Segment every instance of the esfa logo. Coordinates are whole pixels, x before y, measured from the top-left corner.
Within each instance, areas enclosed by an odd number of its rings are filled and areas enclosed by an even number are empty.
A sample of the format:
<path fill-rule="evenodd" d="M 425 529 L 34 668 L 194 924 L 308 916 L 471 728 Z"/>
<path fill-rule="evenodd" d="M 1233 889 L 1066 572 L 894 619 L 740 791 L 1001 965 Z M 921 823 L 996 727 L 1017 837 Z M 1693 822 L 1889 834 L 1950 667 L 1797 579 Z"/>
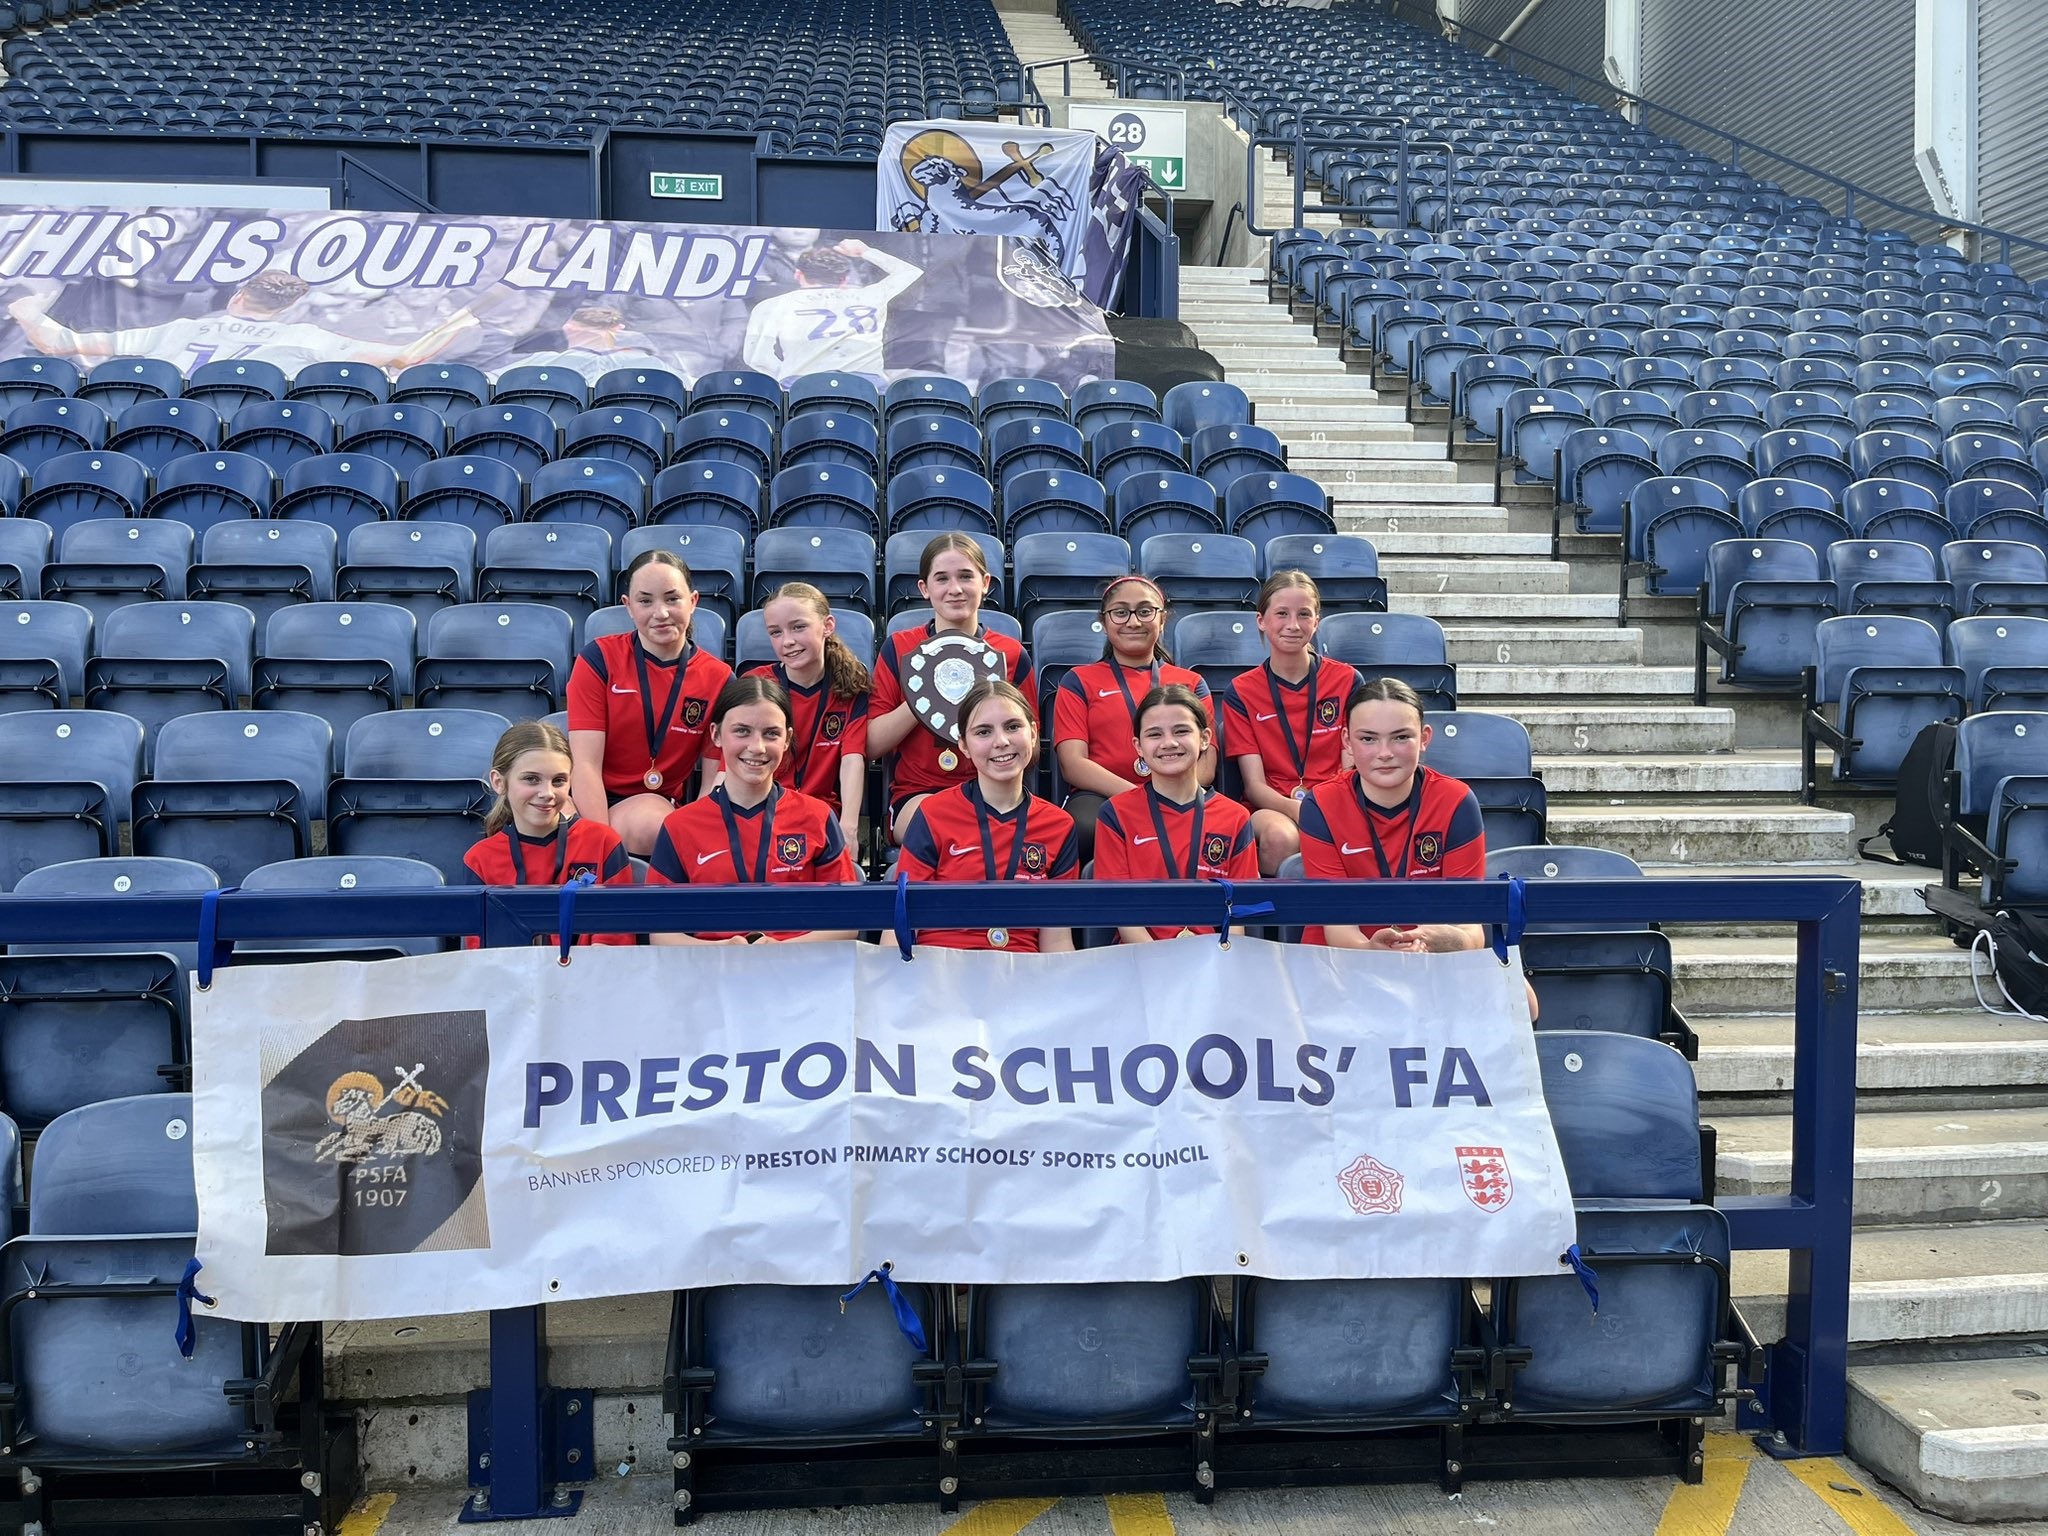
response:
<path fill-rule="evenodd" d="M 1489 1214 L 1503 1209 L 1512 1199 L 1513 1185 L 1504 1149 L 1497 1146 L 1460 1146 L 1455 1149 L 1464 1191 L 1473 1204 Z"/>
<path fill-rule="evenodd" d="M 303 1027 L 283 1023 L 265 1032 L 263 1058 L 283 1063 L 263 1085 L 260 1104 L 267 1252 L 275 1254 L 372 1254 L 488 1247 L 489 1231 L 482 1184 L 481 1135 L 489 1056 L 484 1014 L 480 1009 L 341 1020 L 307 1041 Z"/>

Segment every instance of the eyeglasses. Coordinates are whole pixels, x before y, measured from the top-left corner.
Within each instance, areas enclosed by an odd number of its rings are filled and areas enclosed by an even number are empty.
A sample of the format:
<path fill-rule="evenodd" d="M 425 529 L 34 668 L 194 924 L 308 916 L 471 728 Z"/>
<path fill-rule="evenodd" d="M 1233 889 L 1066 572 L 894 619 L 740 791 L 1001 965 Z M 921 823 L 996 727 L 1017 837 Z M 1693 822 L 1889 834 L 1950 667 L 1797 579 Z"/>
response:
<path fill-rule="evenodd" d="M 1161 607 L 1149 603 L 1136 606 L 1116 606 L 1106 610 L 1105 617 L 1115 623 L 1124 623 L 1135 619 L 1142 622 L 1148 622 L 1160 616 L 1164 611 Z"/>

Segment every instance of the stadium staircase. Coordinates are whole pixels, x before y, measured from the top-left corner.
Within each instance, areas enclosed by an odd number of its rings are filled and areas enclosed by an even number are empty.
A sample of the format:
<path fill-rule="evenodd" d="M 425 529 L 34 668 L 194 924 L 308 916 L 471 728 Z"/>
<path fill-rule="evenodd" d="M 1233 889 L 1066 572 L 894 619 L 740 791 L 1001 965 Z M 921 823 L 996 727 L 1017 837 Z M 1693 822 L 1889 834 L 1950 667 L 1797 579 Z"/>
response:
<path fill-rule="evenodd" d="M 1087 53 L 1087 49 L 1051 10 L 1034 10 L 997 3 L 998 17 L 1020 62 L 1027 66 L 1040 61 L 1071 58 Z M 1036 78 L 1040 92 L 1048 96 L 1069 94 L 1080 100 L 1110 100 L 1115 94 L 1108 76 L 1093 62 L 1076 62 L 1065 77 L 1058 70 L 1047 70 Z"/>
<path fill-rule="evenodd" d="M 1256 404 L 1256 419 L 1288 443 L 1290 466 L 1330 488 L 1340 529 L 1368 534 L 1380 551 L 1392 609 L 1437 617 L 1460 673 L 1460 706 L 1512 714 L 1529 728 L 1550 799 L 1549 841 L 1620 850 L 1660 878 L 1828 873 L 1864 881 L 1850 1449 L 1919 1500 L 1952 1515 L 2016 1514 L 2016 1471 L 2048 1429 L 2048 1025 L 1993 1017 L 1976 1007 L 1966 953 L 1949 942 L 1916 894 L 1937 872 L 1857 860 L 1855 844 L 1890 812 L 1891 797 L 1822 795 L 1817 808 L 1800 805 L 1799 725 L 1794 702 L 1724 690 L 1692 703 L 1692 600 L 1631 597 L 1628 628 L 1619 625 L 1614 541 L 1565 538 L 1565 560 L 1551 559 L 1548 492 L 1496 499 L 1490 463 L 1448 460 L 1442 410 L 1406 420 L 1400 393 L 1378 394 L 1282 303 L 1267 301 L 1264 268 L 1186 268 L 1180 315 Z M 1721 1193 L 1783 1193 L 1789 1176 L 1794 940 L 1788 928 L 1683 929 L 1674 935 L 1676 1002 L 1700 1035 L 1698 1081 L 1718 1142 Z M 1780 1332 L 1787 1255 L 1738 1254 L 1735 1288 L 1761 1338 Z M 1291 180 L 1277 157 L 1267 159 L 1262 225 L 1292 225 Z M 2034 1518 L 2048 1513 L 2048 1493 L 2038 1487 L 2019 1502 Z"/>

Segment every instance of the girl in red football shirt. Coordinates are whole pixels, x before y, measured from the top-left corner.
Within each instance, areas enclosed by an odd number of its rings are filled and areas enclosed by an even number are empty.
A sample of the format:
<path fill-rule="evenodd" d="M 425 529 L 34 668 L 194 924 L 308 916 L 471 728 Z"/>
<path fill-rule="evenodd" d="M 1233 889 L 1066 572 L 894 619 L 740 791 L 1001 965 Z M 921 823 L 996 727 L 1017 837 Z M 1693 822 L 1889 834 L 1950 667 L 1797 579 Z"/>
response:
<path fill-rule="evenodd" d="M 1342 773 L 1342 706 L 1359 679 L 1350 665 L 1318 654 L 1313 646 L 1321 609 L 1319 591 L 1308 573 L 1290 568 L 1272 574 L 1257 595 L 1258 624 L 1270 656 L 1260 667 L 1241 672 L 1226 688 L 1221 698 L 1226 749 L 1239 768 L 1264 875 L 1275 875 L 1284 860 L 1300 850 L 1299 822 L 1302 804 L 1316 787 Z"/>
<path fill-rule="evenodd" d="M 800 789 L 835 809 L 846 842 L 856 847 L 866 781 L 867 713 L 871 680 L 869 670 L 836 633 L 836 623 L 825 594 L 809 583 L 792 582 L 781 585 L 762 607 L 763 620 L 778 661 L 751 668 L 748 675 L 773 677 L 789 695 L 792 712 L 791 742 L 777 777 L 785 787 Z"/>
<path fill-rule="evenodd" d="M 605 885 L 631 886 L 632 875 L 621 839 L 611 828 L 576 815 L 570 800 L 571 758 L 568 741 L 557 727 L 538 720 L 516 723 L 502 735 L 493 752 L 488 778 L 497 798 L 484 822 L 484 836 L 463 857 L 471 882 L 488 886 L 559 885 L 588 872 Z M 634 944 L 633 934 L 581 935 L 576 943 Z M 480 940 L 470 936 L 465 947 L 478 947 Z M 555 942 L 551 936 L 536 942 Z"/>
<path fill-rule="evenodd" d="M 712 718 L 715 744 L 725 760 L 723 780 L 702 797 L 669 813 L 657 837 L 647 876 L 649 885 L 852 883 L 859 878 L 836 816 L 824 802 L 777 781 L 790 744 L 792 712 L 787 694 L 772 677 L 752 676 L 730 680 L 719 695 Z M 653 934 L 655 944 L 794 942 L 852 938 L 850 931 Z"/>
<path fill-rule="evenodd" d="M 1214 746 L 1207 706 L 1192 688 L 1170 682 L 1145 694 L 1134 721 L 1135 748 L 1146 769 L 1145 783 L 1117 795 L 1103 807 L 1097 821 L 1093 878 L 1102 880 L 1256 879 L 1260 875 L 1249 813 L 1237 802 L 1202 787 L 1201 767 L 1213 760 Z M 1137 943 L 1189 934 L 1214 934 L 1214 927 L 1119 926 L 1120 942 Z"/>
<path fill-rule="evenodd" d="M 584 817 L 617 830 L 630 853 L 647 855 L 666 815 L 689 796 L 691 774 L 700 772 L 706 789 L 719 772 L 715 753 L 707 751 L 710 710 L 731 673 L 723 661 L 696 648 L 690 628 L 697 602 L 686 563 L 670 550 L 649 550 L 635 557 L 626 570 L 624 604 L 634 624 L 630 632 L 598 638 L 585 648 L 572 669 L 567 695 L 574 800 Z"/>
<path fill-rule="evenodd" d="M 1346 740 L 1354 771 L 1319 785 L 1301 807 L 1300 828 L 1304 875 L 1311 879 L 1485 879 L 1485 841 L 1481 810 L 1469 786 L 1421 765 L 1432 732 L 1416 692 L 1404 682 L 1383 677 L 1353 688 L 1345 704 Z M 1349 948 L 1448 951 L 1480 948 L 1487 942 L 1481 925 L 1391 925 L 1368 928 L 1333 924 L 1307 929 L 1303 942 Z"/>
<path fill-rule="evenodd" d="M 911 881 L 1071 880 L 1077 877 L 1080 862 L 1073 820 L 1064 810 L 1028 790 L 1038 753 L 1038 734 L 1026 694 L 1008 681 L 988 680 L 975 684 L 961 701 L 962 741 L 975 775 L 972 781 L 928 795 L 908 814 L 899 867 Z M 1050 927 L 1034 929 L 994 925 L 976 929 L 920 930 L 917 941 L 942 947 L 1040 952 L 1072 951 L 1071 929 Z"/>
<path fill-rule="evenodd" d="M 943 634 L 971 634 L 1003 657 L 1005 674 L 1026 699 L 1026 714 L 1035 721 L 1035 687 L 1029 655 L 1017 640 L 981 625 L 980 608 L 993 582 L 980 543 L 964 532 L 939 533 L 927 545 L 921 556 L 919 590 L 933 606 L 934 618 L 925 625 L 895 632 L 881 645 L 874 676 L 867 732 L 867 751 L 870 758 L 894 757 L 890 811 L 891 836 L 900 844 L 919 802 L 929 793 L 971 781 L 975 772 L 959 745 L 943 741 L 919 722 L 906 699 L 903 678 L 909 657 L 928 640 Z"/>
<path fill-rule="evenodd" d="M 1194 672 L 1174 665 L 1163 641 L 1169 608 L 1162 590 L 1147 577 L 1132 574 L 1112 581 L 1101 596 L 1099 615 L 1106 642 L 1101 660 L 1075 667 L 1062 678 L 1054 700 L 1055 756 L 1068 793 L 1063 804 L 1076 821 L 1085 858 L 1092 845 L 1097 814 L 1106 801 L 1142 785 L 1149 770 L 1143 755 L 1132 750 L 1132 724 L 1140 699 L 1164 684 L 1186 685 L 1203 701 L 1209 698 L 1209 685 Z M 1207 785 L 1215 776 L 1214 746 L 1210 746 L 1198 766 L 1200 782 Z"/>

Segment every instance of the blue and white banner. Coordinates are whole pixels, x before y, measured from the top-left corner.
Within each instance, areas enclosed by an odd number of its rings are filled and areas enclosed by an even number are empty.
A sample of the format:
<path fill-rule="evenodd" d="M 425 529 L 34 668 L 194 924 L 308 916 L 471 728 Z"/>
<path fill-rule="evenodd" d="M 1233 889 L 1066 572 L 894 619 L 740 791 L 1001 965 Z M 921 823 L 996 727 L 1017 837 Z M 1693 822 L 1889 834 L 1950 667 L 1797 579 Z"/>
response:
<path fill-rule="evenodd" d="M 1054 957 L 921 949 L 908 965 L 892 950 L 848 943 L 761 949 L 582 948 L 564 968 L 551 948 L 472 951 L 401 960 L 228 968 L 194 996 L 195 1146 L 202 1287 L 228 1318 L 345 1320 L 464 1311 L 727 1283 L 846 1284 L 886 1262 L 902 1280 L 969 1283 L 1086 1282 L 1242 1273 L 1285 1278 L 1553 1275 L 1575 1234 L 1569 1190 L 1544 1104 L 1520 971 L 1485 952 L 1420 956 L 1186 939 Z"/>

